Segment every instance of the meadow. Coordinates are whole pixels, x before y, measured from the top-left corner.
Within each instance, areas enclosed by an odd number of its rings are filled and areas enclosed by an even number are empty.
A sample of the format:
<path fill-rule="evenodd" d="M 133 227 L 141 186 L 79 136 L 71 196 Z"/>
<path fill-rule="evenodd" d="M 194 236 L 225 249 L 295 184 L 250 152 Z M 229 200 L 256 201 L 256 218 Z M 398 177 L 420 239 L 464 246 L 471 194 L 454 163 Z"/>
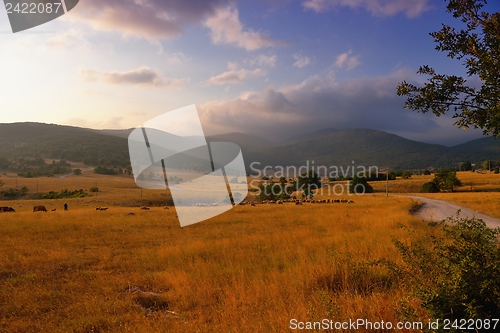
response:
<path fill-rule="evenodd" d="M 64 178 L 17 179 L 18 186 L 26 185 L 33 194 L 38 184 L 38 192 L 85 189 L 98 185 L 99 191 L 86 198 L 47 200 L 14 200 L 1 203 L 16 208 L 16 213 L 0 214 L 0 332 L 289 332 L 291 318 L 303 322 L 327 318 L 337 321 L 364 318 L 374 321 L 396 322 L 414 319 L 426 322 L 429 316 L 412 295 L 408 283 L 382 266 L 363 264 L 382 259 L 401 264 L 401 258 L 392 241 L 428 243 L 431 236 L 441 232 L 409 214 L 416 203 L 409 198 L 376 194 L 342 198 L 355 200 L 353 204 L 326 204 L 237 206 L 227 213 L 188 227 L 180 228 L 174 207 L 162 208 L 169 197 L 167 192 L 139 189 L 130 177 L 85 174 Z M 481 192 L 433 194 L 444 199 L 462 200 L 464 205 L 495 205 L 495 192 L 480 201 Z M 389 188 L 412 188 L 428 180 L 423 175 L 409 180 L 392 181 Z M 500 185 L 498 174 L 482 183 L 484 175 L 470 174 L 476 186 L 488 188 Z M 1 178 L 5 188 L 15 186 L 15 176 L 6 174 Z M 32 213 L 32 207 L 39 204 L 47 205 L 48 213 Z M 142 205 L 152 206 L 151 211 L 140 211 Z M 108 211 L 95 211 L 98 206 L 108 206 Z M 69 211 L 62 211 L 63 202 L 68 202 Z M 414 317 L 407 315 L 410 307 Z"/>

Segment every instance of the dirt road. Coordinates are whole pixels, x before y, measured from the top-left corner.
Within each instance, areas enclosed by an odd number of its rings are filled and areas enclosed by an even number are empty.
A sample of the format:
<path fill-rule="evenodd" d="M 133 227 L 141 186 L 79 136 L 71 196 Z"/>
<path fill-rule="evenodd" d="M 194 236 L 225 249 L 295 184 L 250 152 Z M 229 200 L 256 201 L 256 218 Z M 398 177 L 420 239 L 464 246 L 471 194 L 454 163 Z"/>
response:
<path fill-rule="evenodd" d="M 407 197 L 418 200 L 423 203 L 423 206 L 415 212 L 415 215 L 426 221 L 440 221 L 450 216 L 455 216 L 458 210 L 460 210 L 460 216 L 469 218 L 474 217 L 481 219 L 485 222 L 488 227 L 493 228 L 500 227 L 500 219 L 494 218 L 451 203 L 444 201 L 425 198 L 417 196 L 407 196 Z"/>

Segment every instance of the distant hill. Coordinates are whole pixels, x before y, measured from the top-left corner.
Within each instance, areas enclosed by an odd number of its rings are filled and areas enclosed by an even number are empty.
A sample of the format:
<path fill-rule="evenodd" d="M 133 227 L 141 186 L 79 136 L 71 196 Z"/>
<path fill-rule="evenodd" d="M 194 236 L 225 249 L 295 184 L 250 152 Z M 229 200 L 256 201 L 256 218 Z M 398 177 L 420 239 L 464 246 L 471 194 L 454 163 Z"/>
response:
<path fill-rule="evenodd" d="M 327 128 L 322 130 L 306 133 L 304 133 L 296 135 L 289 137 L 281 142 L 279 143 L 282 145 L 289 144 L 297 142 L 306 141 L 317 139 L 324 137 L 328 135 L 340 131 L 337 129 L 331 128 Z"/>
<path fill-rule="evenodd" d="M 475 140 L 452 147 L 435 144 L 428 144 L 410 140 L 393 134 L 369 129 L 352 129 L 340 130 L 328 129 L 326 130 L 301 135 L 302 138 L 314 138 L 309 140 L 296 142 L 286 145 L 261 149 L 257 149 L 246 152 L 245 159 L 262 162 L 262 165 L 286 166 L 293 165 L 298 166 L 305 165 L 306 161 L 314 162 L 316 166 L 350 166 L 354 160 L 355 165 L 387 167 L 394 169 L 414 169 L 452 167 L 458 167 L 459 162 L 469 161 L 473 163 L 479 163 L 487 159 L 500 160 L 500 142 L 488 137 Z"/>
<path fill-rule="evenodd" d="M 77 162 L 83 162 L 89 165 L 95 165 L 100 164 L 114 166 L 126 166 L 130 164 L 126 139 L 108 135 L 100 134 L 95 131 L 84 128 L 51 124 L 33 123 L 14 123 L 10 124 L 0 124 L 0 156 L 7 159 L 24 158 L 35 158 L 40 157 L 44 158 L 61 159 Z"/>
<path fill-rule="evenodd" d="M 282 146 L 255 150 L 247 152 L 245 159 L 261 162 L 266 165 L 296 166 L 305 165 L 306 161 L 314 161 L 315 165 L 332 166 L 351 166 L 353 161 L 355 165 L 389 166 L 395 169 L 410 169 L 415 168 L 438 167 L 436 163 L 443 155 L 447 153 L 449 148 L 441 145 L 433 145 L 409 140 L 389 133 L 368 129 L 331 130 L 329 134 L 311 140 L 297 142 Z"/>
<path fill-rule="evenodd" d="M 230 142 L 234 143 L 238 145 L 245 151 L 256 149 L 266 148 L 276 146 L 277 144 L 265 139 L 258 136 L 252 134 L 232 133 L 225 134 L 208 136 L 207 137 L 207 141 L 212 142 Z"/>
<path fill-rule="evenodd" d="M 231 133 L 207 137 L 208 141 L 234 142 L 241 147 L 248 172 L 250 163 L 256 161 L 261 162 L 260 166 L 298 166 L 305 165 L 306 161 L 314 162 L 316 166 L 350 166 L 353 160 L 355 165 L 390 167 L 394 169 L 415 169 L 447 167 L 457 167 L 459 163 L 467 160 L 473 163 L 479 163 L 488 159 L 500 161 L 500 142 L 488 137 L 472 141 L 452 147 L 418 142 L 385 132 L 368 129 L 349 129 L 343 130 L 328 129 L 289 138 L 283 143 L 277 144 L 251 134 Z M 37 158 L 64 159 L 94 166 L 98 164 L 108 166 L 127 167 L 130 163 L 127 138 L 132 129 L 118 130 L 97 130 L 52 124 L 30 123 L 15 123 L 11 124 L 0 124 L 0 159 Z M 195 161 L 186 161 L 183 165 L 194 165 Z"/>

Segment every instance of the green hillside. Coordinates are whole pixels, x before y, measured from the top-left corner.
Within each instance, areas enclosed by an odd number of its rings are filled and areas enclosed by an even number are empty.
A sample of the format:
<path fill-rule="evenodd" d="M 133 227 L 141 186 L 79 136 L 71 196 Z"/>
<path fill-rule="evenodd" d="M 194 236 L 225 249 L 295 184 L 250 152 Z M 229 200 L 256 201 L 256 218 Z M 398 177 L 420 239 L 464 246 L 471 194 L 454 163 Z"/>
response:
<path fill-rule="evenodd" d="M 314 161 L 315 165 L 334 166 L 350 166 L 354 160 L 355 165 L 389 166 L 394 169 L 408 169 L 446 166 L 436 163 L 450 148 L 440 145 L 432 145 L 409 140 L 395 135 L 369 129 L 349 129 L 330 132 L 325 136 L 307 141 L 298 142 L 283 146 L 249 151 L 245 154 L 246 159 L 258 161 L 266 165 L 279 165 L 284 166 L 291 165 L 300 166 L 309 161 Z"/>
<path fill-rule="evenodd" d="M 11 124 L 0 124 L 0 156 L 9 160 L 23 158 L 35 158 L 64 159 L 76 162 L 83 162 L 88 165 L 95 165 L 99 164 L 104 165 L 125 167 L 130 164 L 127 145 L 127 139 L 97 133 L 93 130 L 82 128 L 52 124 L 30 123 L 15 123 Z"/>
<path fill-rule="evenodd" d="M 415 169 L 449 167 L 457 167 L 459 163 L 467 160 L 473 163 L 479 163 L 487 159 L 500 161 L 500 143 L 488 137 L 452 147 L 422 143 L 410 140 L 389 133 L 368 129 L 358 129 L 336 130 L 329 129 L 291 138 L 288 144 L 277 145 L 254 135 L 232 133 L 208 137 L 208 141 L 224 141 L 236 143 L 242 148 L 248 172 L 251 162 L 260 161 L 260 167 L 268 166 L 302 166 L 308 161 L 318 166 L 351 166 L 353 161 L 355 165 L 387 167 L 394 169 Z M 34 123 L 14 123 L 12 124 L 0 124 L 0 168 L 5 169 L 9 166 L 15 165 L 18 172 L 25 168 L 40 165 L 41 158 L 60 159 L 76 162 L 82 162 L 90 166 L 126 167 L 130 165 L 127 135 L 132 130 L 95 130 L 61 125 Z M 194 163 L 183 161 L 189 165 Z"/>

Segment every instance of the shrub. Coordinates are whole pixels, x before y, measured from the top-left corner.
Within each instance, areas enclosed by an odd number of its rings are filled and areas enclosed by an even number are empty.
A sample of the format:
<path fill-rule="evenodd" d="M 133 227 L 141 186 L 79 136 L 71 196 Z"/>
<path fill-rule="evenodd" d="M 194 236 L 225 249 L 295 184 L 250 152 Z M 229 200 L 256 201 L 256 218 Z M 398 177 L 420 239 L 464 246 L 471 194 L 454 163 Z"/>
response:
<path fill-rule="evenodd" d="M 497 318 L 500 311 L 500 250 L 499 243 L 500 229 L 489 229 L 482 220 L 474 218 L 461 218 L 458 213 L 456 217 L 451 217 L 438 224 L 442 227 L 445 237 L 434 237 L 430 246 L 424 246 L 420 244 L 405 245 L 401 242 L 394 240 L 395 244 L 402 255 L 405 266 L 402 270 L 412 284 L 414 293 L 422 302 L 422 306 L 428 310 L 434 318 L 447 319 L 455 319 L 468 318 L 472 319 Z"/>
<path fill-rule="evenodd" d="M 99 192 L 99 191 L 98 187 L 94 187 L 96 186 L 92 187 L 89 189 L 89 192 L 94 192 L 92 193 L 98 192 Z"/>

